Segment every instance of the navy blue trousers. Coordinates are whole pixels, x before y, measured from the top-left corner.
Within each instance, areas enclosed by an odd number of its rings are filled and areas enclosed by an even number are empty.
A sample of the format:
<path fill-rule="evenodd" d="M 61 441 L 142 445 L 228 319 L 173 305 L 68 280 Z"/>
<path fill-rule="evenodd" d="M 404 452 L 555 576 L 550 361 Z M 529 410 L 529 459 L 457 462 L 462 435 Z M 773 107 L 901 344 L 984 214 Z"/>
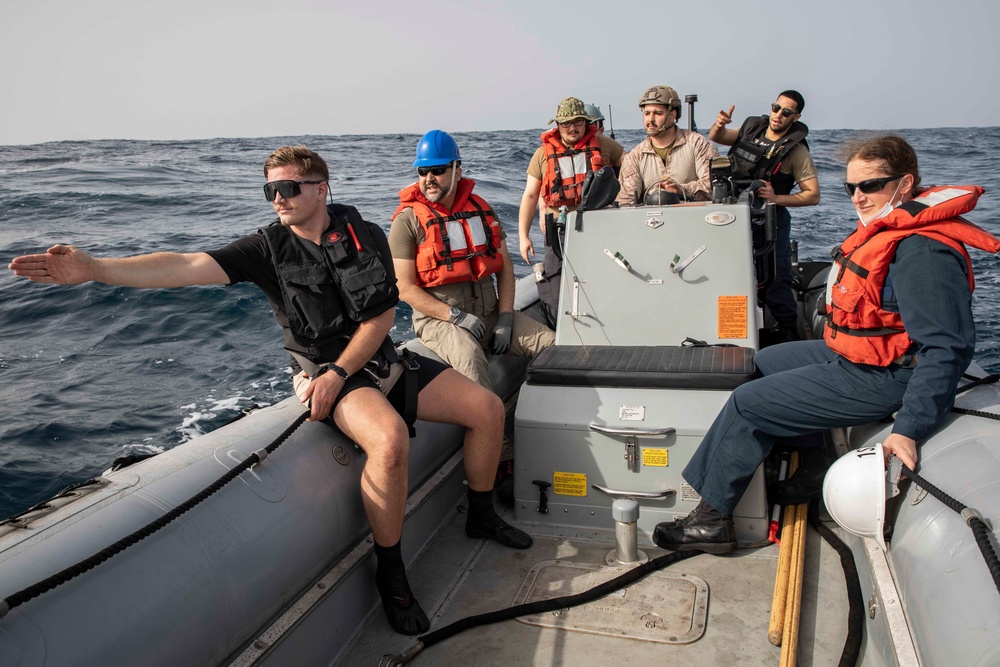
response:
<path fill-rule="evenodd" d="M 796 321 L 798 308 L 793 289 L 793 275 L 791 257 L 790 213 L 786 207 L 779 205 L 776 209 L 775 267 L 775 275 L 765 294 L 765 302 L 777 322 L 788 324 L 792 324 Z"/>
<path fill-rule="evenodd" d="M 790 342 L 766 348 L 757 354 L 755 360 L 760 377 L 738 387 L 732 394 L 710 428 L 683 475 L 709 505 L 724 514 L 730 515 L 747 487 L 755 471 L 768 455 L 778 438 L 801 436 L 831 428 L 857 425 L 881 419 L 899 409 L 914 367 L 891 366 L 885 368 L 855 364 L 834 353 L 822 340 Z"/>

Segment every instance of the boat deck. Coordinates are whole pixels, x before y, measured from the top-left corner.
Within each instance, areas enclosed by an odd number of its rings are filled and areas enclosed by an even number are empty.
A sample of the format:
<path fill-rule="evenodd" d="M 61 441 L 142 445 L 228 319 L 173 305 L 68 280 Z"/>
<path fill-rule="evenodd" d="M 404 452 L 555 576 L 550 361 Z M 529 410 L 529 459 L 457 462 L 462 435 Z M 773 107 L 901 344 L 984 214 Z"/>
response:
<path fill-rule="evenodd" d="M 423 650 L 408 665 L 525 665 L 544 666 L 621 664 L 623 658 L 641 664 L 698 666 L 703 665 L 777 665 L 781 649 L 768 643 L 768 627 L 779 549 L 773 545 L 761 549 L 739 550 L 726 556 L 698 555 L 654 573 L 633 585 L 626 596 L 619 592 L 575 610 L 545 613 L 531 620 L 548 626 L 573 625 L 586 627 L 588 631 L 528 624 L 519 619 L 473 628 Z M 462 618 L 499 609 L 523 600 L 572 593 L 590 587 L 605 567 L 605 557 L 614 546 L 613 531 L 559 531 L 534 524 L 518 523 L 536 540 L 532 548 L 522 551 L 507 549 L 492 541 L 470 540 L 464 534 L 464 513 L 455 512 L 408 570 L 411 585 L 436 630 Z M 837 664 L 846 637 L 847 607 L 844 578 L 836 552 L 810 527 L 807 533 L 798 662 L 802 666 Z M 372 611 L 358 637 L 335 665 L 377 665 L 384 654 L 400 654 L 415 643 L 415 639 L 394 633 L 385 621 L 380 607 Z M 623 606 L 624 598 L 634 598 L 633 588 L 638 589 L 643 615 Z M 640 548 L 651 558 L 667 553 L 640 538 Z M 699 579 L 707 584 L 707 621 L 702 635 L 698 615 L 705 613 L 704 590 L 699 590 Z M 542 589 L 563 589 L 554 595 L 543 594 Z M 651 634 L 656 640 L 635 637 Z"/>

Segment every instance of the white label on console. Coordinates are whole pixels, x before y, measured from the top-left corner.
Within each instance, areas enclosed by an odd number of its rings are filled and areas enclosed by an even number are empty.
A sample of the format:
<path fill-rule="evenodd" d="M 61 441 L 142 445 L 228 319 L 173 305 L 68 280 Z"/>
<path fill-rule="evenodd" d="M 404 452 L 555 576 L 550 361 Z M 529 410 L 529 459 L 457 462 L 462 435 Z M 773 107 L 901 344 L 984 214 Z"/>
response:
<path fill-rule="evenodd" d="M 621 405 L 619 412 L 619 419 L 622 421 L 644 421 L 645 406 L 635 406 Z"/>

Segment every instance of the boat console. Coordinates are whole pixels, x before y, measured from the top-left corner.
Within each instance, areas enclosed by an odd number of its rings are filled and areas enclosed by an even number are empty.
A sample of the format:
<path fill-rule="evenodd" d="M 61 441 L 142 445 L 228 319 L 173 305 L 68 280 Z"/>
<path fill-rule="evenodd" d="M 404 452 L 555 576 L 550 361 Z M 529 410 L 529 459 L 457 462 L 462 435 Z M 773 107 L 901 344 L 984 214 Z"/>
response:
<path fill-rule="evenodd" d="M 519 398 L 515 421 L 515 517 L 521 521 L 596 529 L 611 529 L 614 499 L 631 498 L 639 503 L 638 529 L 648 538 L 657 523 L 687 514 L 701 500 L 680 474 L 732 390 L 753 377 L 760 319 L 750 206 L 709 203 L 596 210 L 571 214 L 565 232 L 556 343 L 533 360 Z M 760 545 L 767 540 L 768 520 L 762 470 L 758 470 L 734 517 L 740 545 Z"/>

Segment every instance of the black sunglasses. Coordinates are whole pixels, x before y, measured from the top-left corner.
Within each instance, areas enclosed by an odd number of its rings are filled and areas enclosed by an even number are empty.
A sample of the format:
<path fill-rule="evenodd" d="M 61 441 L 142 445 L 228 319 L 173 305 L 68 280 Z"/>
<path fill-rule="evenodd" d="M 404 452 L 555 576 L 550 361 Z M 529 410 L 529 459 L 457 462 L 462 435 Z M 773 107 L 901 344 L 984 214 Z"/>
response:
<path fill-rule="evenodd" d="M 442 175 L 452 168 L 452 164 L 442 166 L 426 167 L 417 167 L 418 176 L 425 177 L 429 174 L 437 176 Z"/>
<path fill-rule="evenodd" d="M 273 202 L 277 194 L 281 194 L 282 197 L 286 199 L 292 198 L 301 194 L 300 184 L 319 184 L 325 182 L 321 180 L 305 180 L 301 181 L 287 180 L 279 180 L 266 183 L 263 187 L 265 196 L 267 202 Z"/>
<path fill-rule="evenodd" d="M 781 107 L 779 104 L 775 103 L 771 105 L 771 110 L 774 114 L 780 112 L 783 117 L 787 118 L 799 112 L 790 109 Z"/>
<path fill-rule="evenodd" d="M 854 197 L 855 190 L 859 189 L 864 194 L 872 194 L 880 191 L 893 181 L 901 178 L 905 175 L 895 175 L 886 177 L 869 179 L 856 183 L 844 182 L 844 188 L 848 195 Z"/>

